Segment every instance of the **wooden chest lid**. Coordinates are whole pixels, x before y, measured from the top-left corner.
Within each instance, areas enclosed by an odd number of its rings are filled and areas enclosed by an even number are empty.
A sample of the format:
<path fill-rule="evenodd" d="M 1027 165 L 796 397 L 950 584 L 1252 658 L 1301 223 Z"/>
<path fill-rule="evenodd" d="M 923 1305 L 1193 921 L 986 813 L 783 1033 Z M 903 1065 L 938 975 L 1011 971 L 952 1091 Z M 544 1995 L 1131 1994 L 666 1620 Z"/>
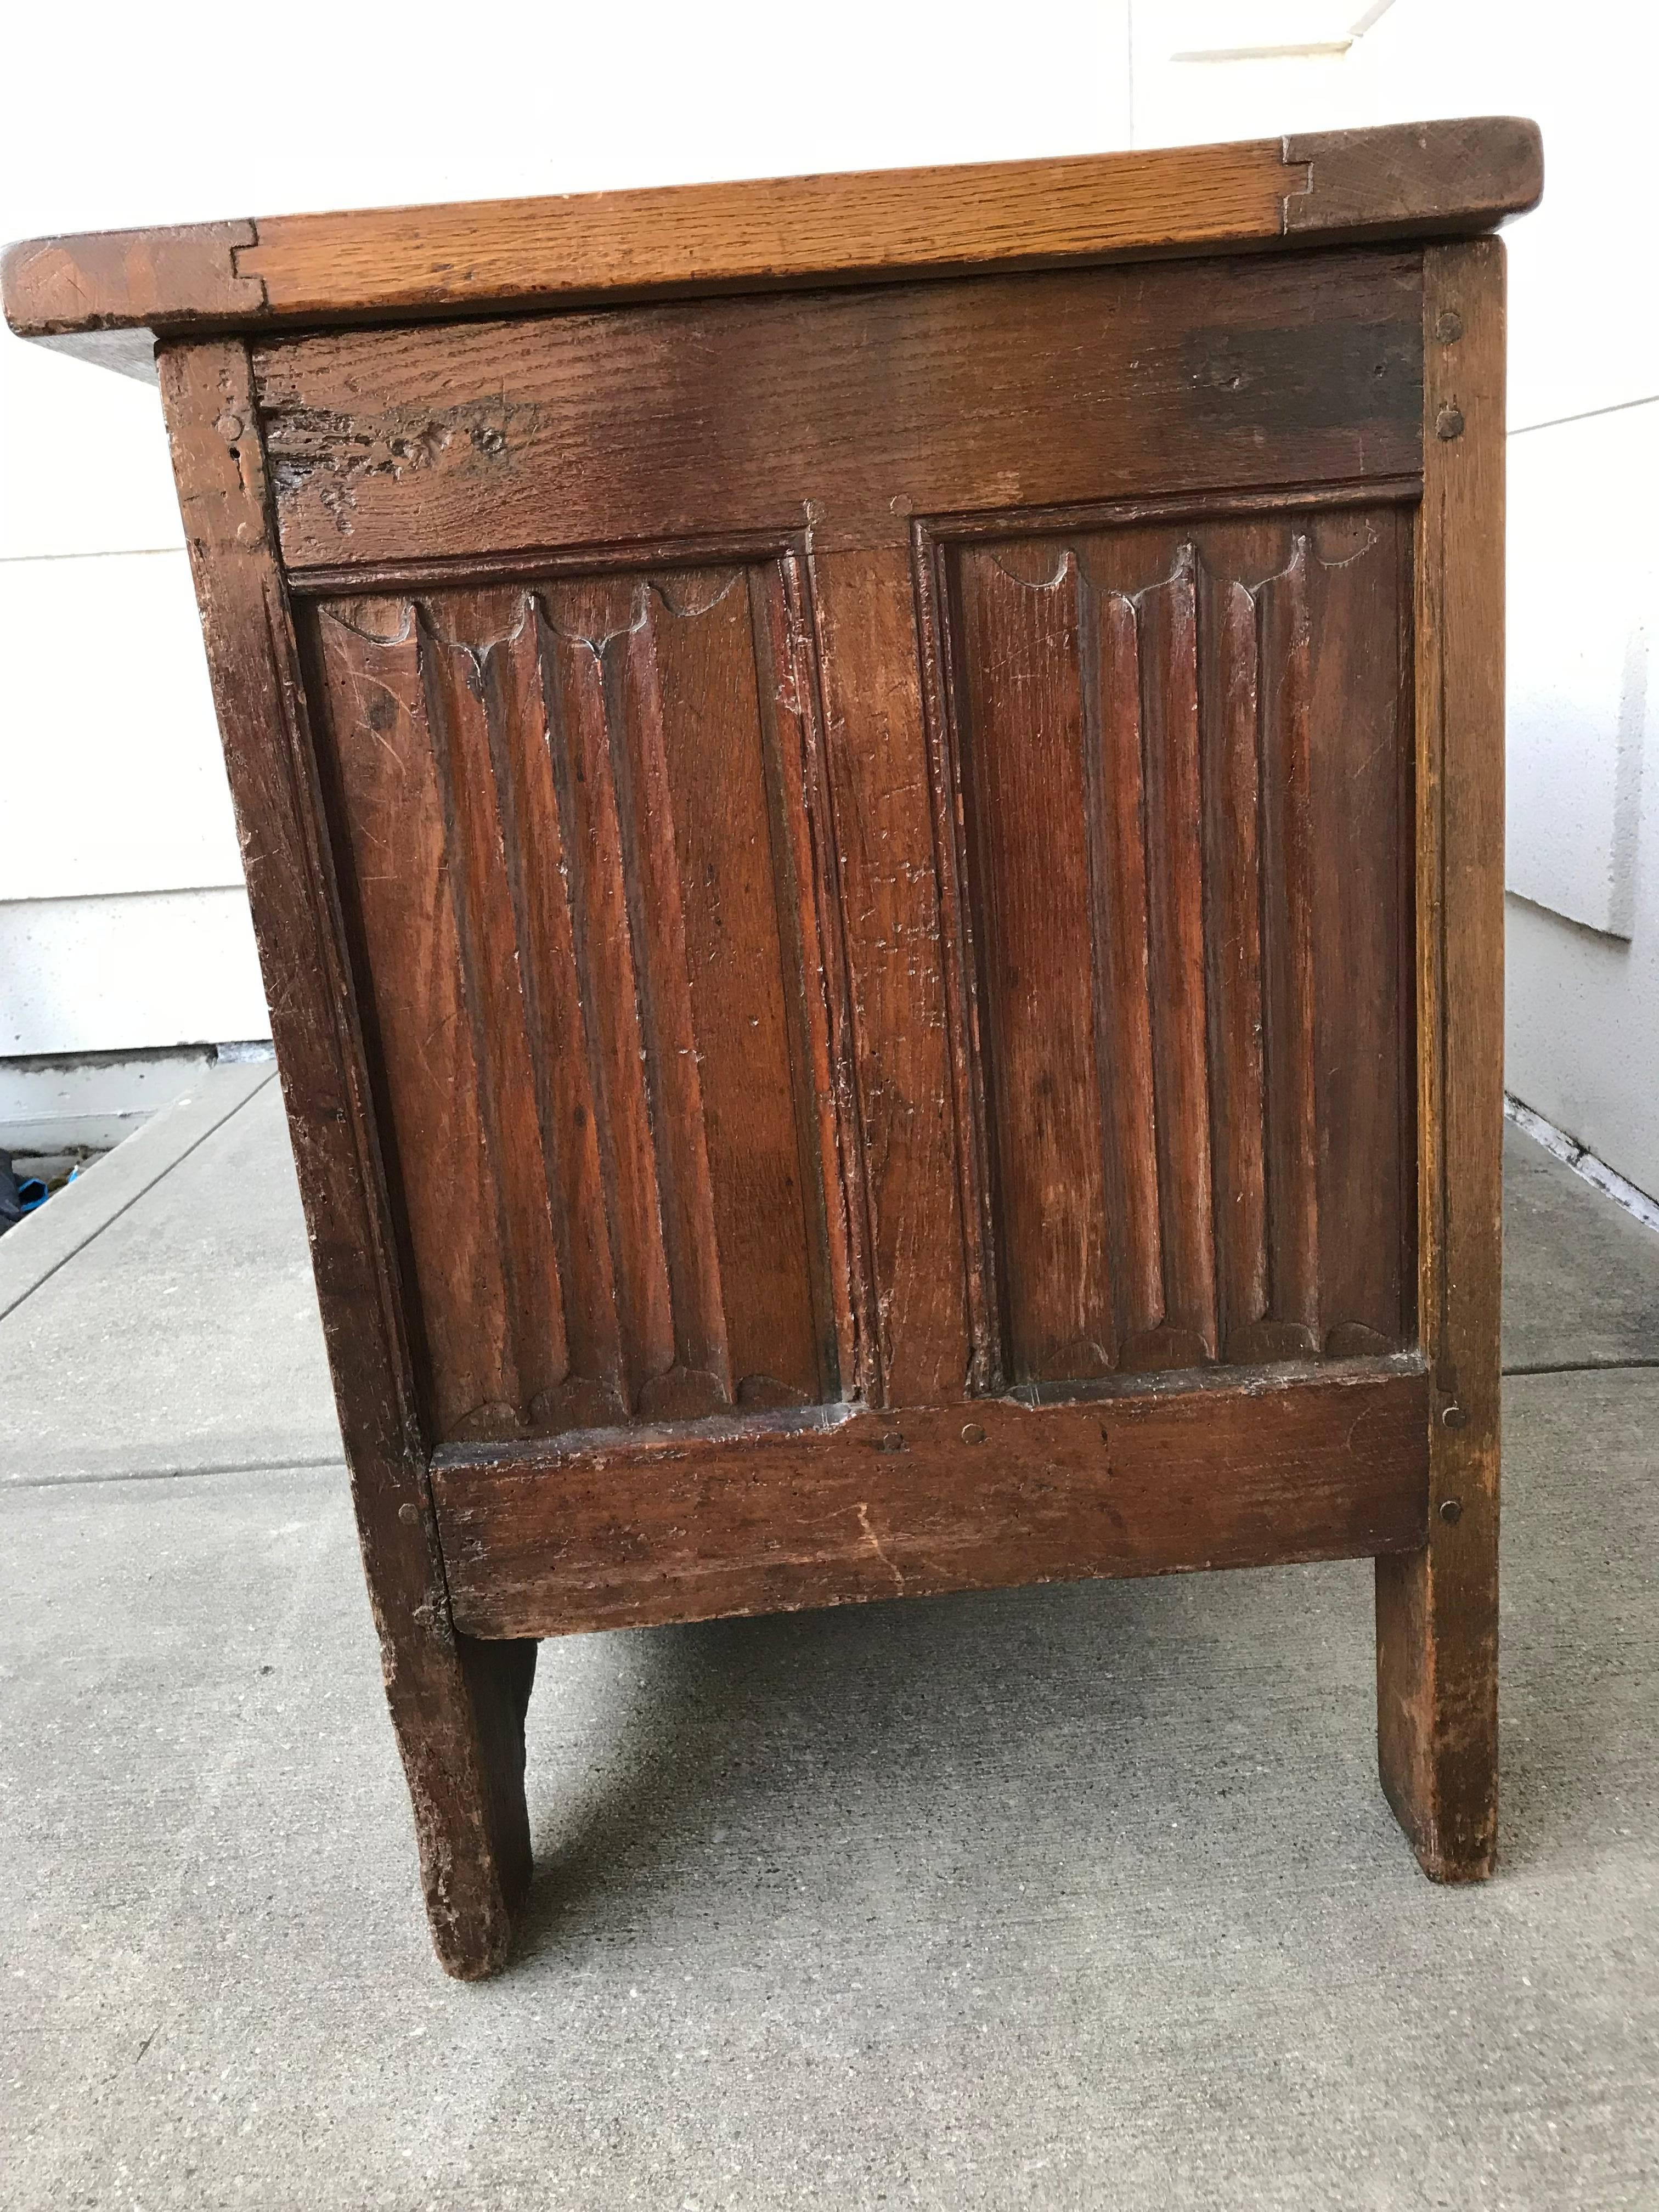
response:
<path fill-rule="evenodd" d="M 1543 187 L 1540 135 L 1529 120 L 1486 117 L 1200 147 L 249 220 L 32 240 L 9 247 L 0 267 L 5 314 L 16 332 L 148 377 L 157 336 L 491 314 L 614 301 L 886 281 L 1219 252 L 1479 233 L 1536 204 Z"/>

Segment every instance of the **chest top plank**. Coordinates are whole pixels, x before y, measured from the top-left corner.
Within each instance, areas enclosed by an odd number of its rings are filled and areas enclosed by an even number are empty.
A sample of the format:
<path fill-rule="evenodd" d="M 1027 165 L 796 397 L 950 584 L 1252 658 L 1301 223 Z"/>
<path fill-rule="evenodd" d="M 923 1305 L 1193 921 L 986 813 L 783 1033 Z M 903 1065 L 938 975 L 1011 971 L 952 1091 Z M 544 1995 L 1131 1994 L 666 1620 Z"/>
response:
<path fill-rule="evenodd" d="M 1543 182 L 1537 127 L 1524 119 L 1489 117 L 1182 149 L 247 220 L 33 240 L 11 246 L 0 270 L 6 316 L 16 331 L 141 376 L 152 376 L 151 344 L 157 336 L 507 313 L 555 306 L 1077 265 L 1188 253 L 1479 233 L 1537 203 Z"/>

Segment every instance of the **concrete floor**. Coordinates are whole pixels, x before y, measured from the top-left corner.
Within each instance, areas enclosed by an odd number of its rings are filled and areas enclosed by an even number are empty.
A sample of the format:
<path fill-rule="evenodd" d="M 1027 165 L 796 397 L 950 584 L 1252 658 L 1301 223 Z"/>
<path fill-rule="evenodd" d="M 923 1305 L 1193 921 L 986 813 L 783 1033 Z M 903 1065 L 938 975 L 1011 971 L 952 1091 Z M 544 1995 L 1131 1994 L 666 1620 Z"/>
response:
<path fill-rule="evenodd" d="M 1524 1139 L 1510 1138 L 1502 1872 L 1482 1890 L 1436 1891 L 1418 1875 L 1375 1785 L 1369 1570 L 1358 1565 L 1012 1593 L 579 1639 L 546 1646 L 531 1717 L 530 1778 L 541 1880 L 518 1964 L 477 1988 L 446 1982 L 427 1948 L 404 1788 L 380 1695 L 275 1086 L 247 1077 L 134 1163 L 123 1151 L 0 1244 L 0 1545 L 9 1599 L 0 1618 L 0 2203 L 8 2207 L 936 2206 L 1613 2208 L 1659 2205 L 1659 1241 Z"/>

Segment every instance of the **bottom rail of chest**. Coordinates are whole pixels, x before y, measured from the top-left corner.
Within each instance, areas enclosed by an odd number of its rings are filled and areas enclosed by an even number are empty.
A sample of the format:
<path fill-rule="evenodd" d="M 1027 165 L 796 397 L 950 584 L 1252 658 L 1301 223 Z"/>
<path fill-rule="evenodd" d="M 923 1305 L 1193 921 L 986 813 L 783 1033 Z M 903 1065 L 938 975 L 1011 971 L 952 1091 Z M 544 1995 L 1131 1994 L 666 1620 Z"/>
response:
<path fill-rule="evenodd" d="M 441 1453 L 432 1474 L 455 1627 L 475 1638 L 521 1638 L 1091 1577 L 1116 1577 L 1412 1552 L 1426 1541 L 1429 1480 L 1427 1379 L 1420 1366 L 1378 1362 L 1304 1380 L 1249 1377 L 1235 1384 L 1120 1395 L 1038 1409 L 1002 1400 L 884 1413 L 852 1410 L 818 1426 L 670 1436 L 624 1444 L 598 1436 L 539 1451 Z"/>

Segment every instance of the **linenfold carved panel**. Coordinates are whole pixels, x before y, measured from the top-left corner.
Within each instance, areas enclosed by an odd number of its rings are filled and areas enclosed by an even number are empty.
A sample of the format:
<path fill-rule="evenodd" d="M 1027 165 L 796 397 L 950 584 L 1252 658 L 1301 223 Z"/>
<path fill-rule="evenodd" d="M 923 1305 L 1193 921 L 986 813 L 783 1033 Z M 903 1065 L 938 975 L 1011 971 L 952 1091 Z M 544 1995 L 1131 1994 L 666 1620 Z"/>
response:
<path fill-rule="evenodd" d="M 321 760 L 349 929 L 356 941 L 382 1139 L 403 1242 L 415 1357 L 435 1439 L 490 1438 L 818 1401 L 852 1386 L 830 1002 L 817 915 L 811 694 L 796 563 L 787 556 L 747 564 L 320 601 L 309 617 Z"/>
<path fill-rule="evenodd" d="M 1410 975 L 1409 511 L 1379 507 L 943 543 L 925 550 L 947 637 L 939 757 L 945 856 L 957 878 L 959 1001 L 970 1045 L 961 1064 L 969 1217 L 979 1223 L 979 1387 L 1083 1381 L 1124 1370 L 1351 1355 L 1396 1349 L 1413 1334 L 1413 1126 Z"/>

